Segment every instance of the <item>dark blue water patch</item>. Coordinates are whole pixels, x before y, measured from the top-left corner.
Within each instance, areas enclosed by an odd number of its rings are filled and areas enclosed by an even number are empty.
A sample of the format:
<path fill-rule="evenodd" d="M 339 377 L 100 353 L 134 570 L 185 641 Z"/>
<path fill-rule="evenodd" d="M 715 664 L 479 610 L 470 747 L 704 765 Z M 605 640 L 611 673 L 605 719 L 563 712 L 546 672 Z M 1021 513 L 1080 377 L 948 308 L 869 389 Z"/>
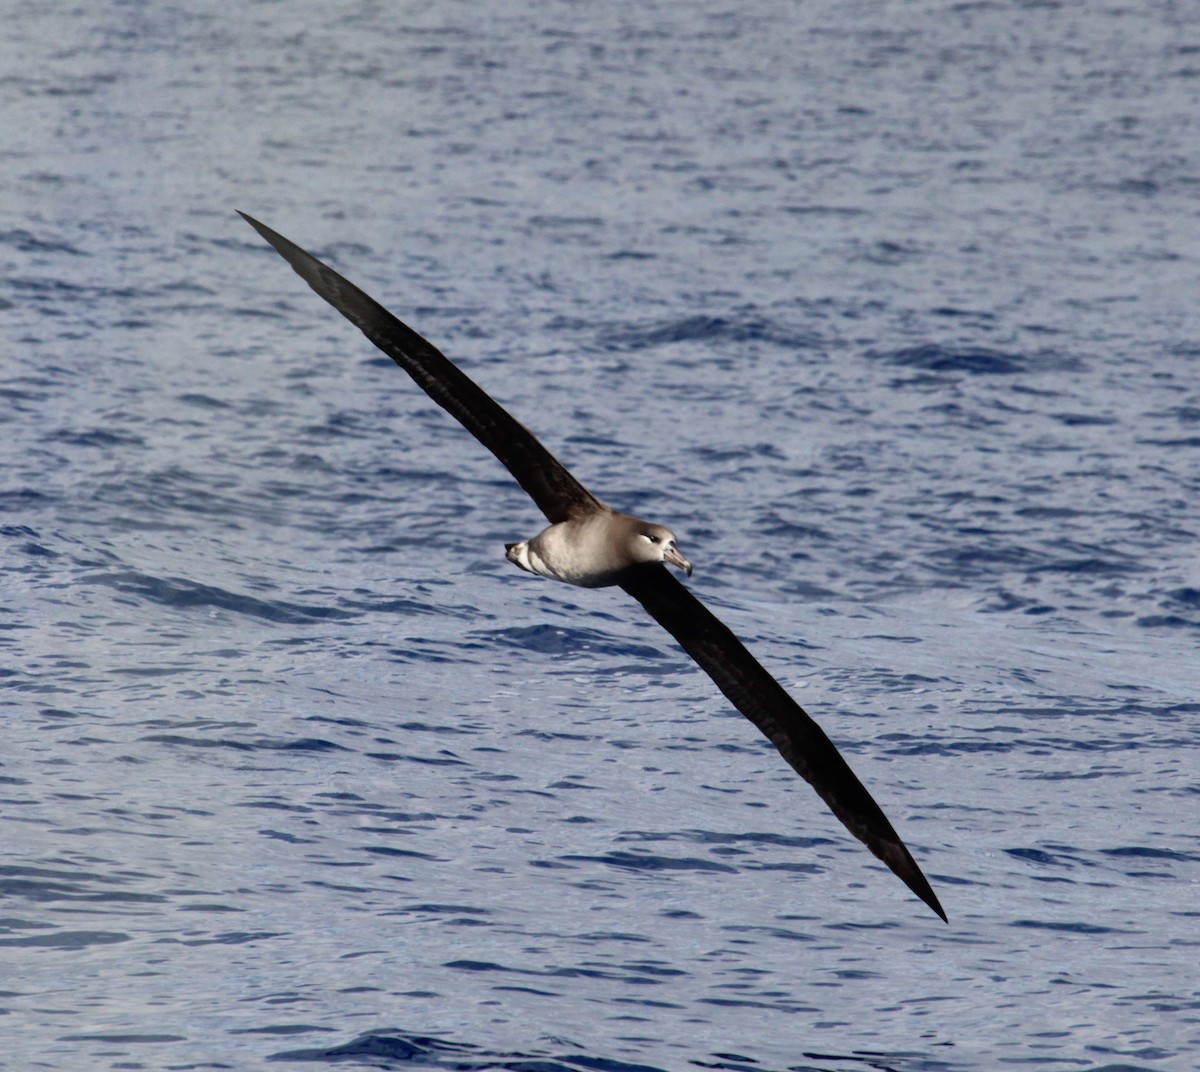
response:
<path fill-rule="evenodd" d="M 735 924 L 726 924 L 720 928 L 724 933 L 765 937 L 773 940 L 788 941 L 810 942 L 818 940 L 815 936 L 786 928 L 776 926 Z M 881 973 L 871 972 L 847 972 L 837 972 L 838 978 L 882 978 Z"/>
<path fill-rule="evenodd" d="M 605 224 L 606 220 L 599 216 L 568 216 L 535 214 L 528 219 L 528 224 L 533 227 L 554 230 L 572 230 L 582 228 L 586 230 L 590 230 L 601 227 Z"/>
<path fill-rule="evenodd" d="M 455 756 L 449 752 L 444 751 L 436 756 L 428 756 L 400 753 L 374 752 L 365 753 L 366 758 L 382 762 L 409 762 L 432 766 L 468 766 L 467 762 Z"/>
<path fill-rule="evenodd" d="M 417 851 L 400 849 L 389 846 L 364 846 L 361 851 L 369 854 L 392 858 L 400 858 L 434 862 L 438 862 L 443 859 L 430 854 Z"/>
<path fill-rule="evenodd" d="M 759 872 L 777 872 L 801 875 L 815 875 L 822 872 L 823 868 L 817 864 L 797 862 L 761 862 L 747 861 L 744 869 Z"/>
<path fill-rule="evenodd" d="M 146 441 L 142 436 L 129 433 L 122 433 L 104 429 L 95 429 L 84 431 L 61 429 L 44 434 L 41 441 L 45 443 L 57 443 L 62 445 L 89 448 L 144 446 Z"/>
<path fill-rule="evenodd" d="M 616 261 L 626 260 L 639 261 L 645 261 L 657 259 L 659 255 L 651 251 L 635 250 L 619 250 L 605 255 L 604 259 Z"/>
<path fill-rule="evenodd" d="M 468 657 L 473 653 L 489 650 L 489 646 L 462 640 L 423 641 L 409 637 L 406 648 L 390 647 L 386 649 L 390 661 L 402 664 L 457 664 L 470 661 Z"/>
<path fill-rule="evenodd" d="M 1077 508 L 1058 506 L 1024 506 L 1012 511 L 1013 516 L 1035 520 L 1071 520 L 1076 518 L 1089 516 L 1088 512 Z M 993 502 L 999 505 L 1009 501 L 1001 497 L 996 497 L 985 501 Z"/>
<path fill-rule="evenodd" d="M 949 756 L 961 754 L 1000 754 L 1023 750 L 1033 746 L 1024 741 L 1020 747 L 1009 739 L 995 741 L 984 739 L 965 740 L 961 738 L 951 742 L 930 741 L 922 737 L 916 737 L 906 734 L 888 733 L 882 734 L 878 739 L 896 743 L 887 748 L 886 754 L 890 756 Z M 898 742 L 912 742 L 903 745 Z"/>
<path fill-rule="evenodd" d="M 696 315 L 635 326 L 610 326 L 598 339 L 599 346 L 608 350 L 636 351 L 680 343 L 700 343 L 719 347 L 731 344 L 764 343 L 787 349 L 810 349 L 822 343 L 820 337 L 808 330 L 787 326 L 748 307 L 728 316 Z"/>
<path fill-rule="evenodd" d="M 469 636 L 486 640 L 489 646 L 507 647 L 550 655 L 577 656 L 589 655 L 616 656 L 637 659 L 658 660 L 665 657 L 658 649 L 617 638 L 599 631 L 579 628 L 568 628 L 545 624 L 519 628 L 471 631 Z"/>
<path fill-rule="evenodd" d="M 789 520 L 773 510 L 767 510 L 755 525 L 756 532 L 776 538 L 786 538 L 801 544 L 827 543 L 834 538 L 828 529 L 817 525 Z"/>
<path fill-rule="evenodd" d="M 688 857 L 675 857 L 629 852 L 614 852 L 597 855 L 563 855 L 556 859 L 570 863 L 597 863 L 628 872 L 651 872 L 694 871 L 736 874 L 738 868 L 710 860 Z"/>
<path fill-rule="evenodd" d="M 77 951 L 91 946 L 116 944 L 130 940 L 130 935 L 122 932 L 96 931 L 57 931 L 21 938 L 0 938 L 0 947 L 33 947 Z"/>
<path fill-rule="evenodd" d="M 595 741 L 600 738 L 593 733 L 578 733 L 552 732 L 548 730 L 516 730 L 511 736 L 518 737 L 533 737 L 534 741 Z"/>
<path fill-rule="evenodd" d="M 366 730 L 371 728 L 372 724 L 366 720 L 347 716 L 308 715 L 303 720 L 318 723 L 325 723 L 349 729 L 359 729 Z M 335 695 L 328 690 L 318 690 L 330 695 Z"/>
<path fill-rule="evenodd" d="M 130 570 L 93 574 L 84 578 L 85 582 L 110 588 L 125 596 L 135 597 L 177 609 L 189 609 L 199 607 L 215 607 L 237 614 L 281 624 L 306 624 L 330 620 L 346 620 L 358 617 L 357 613 L 330 606 L 307 605 L 285 601 L 268 601 L 182 578 L 160 578 Z"/>
<path fill-rule="evenodd" d="M 166 899 L 158 895 L 130 893 L 114 890 L 93 891 L 91 885 L 95 880 L 94 876 L 79 872 L 26 866 L 2 866 L 0 870 L 0 896 L 40 903 L 75 902 L 111 902 L 156 903 Z"/>
<path fill-rule="evenodd" d="M 42 537 L 38 531 L 28 526 L 22 525 L 0 525 L 0 537 L 18 541 L 25 541 L 16 549 L 21 553 L 34 557 L 51 559 L 59 557 L 58 553 L 51 550 L 41 541 Z"/>
<path fill-rule="evenodd" d="M 230 1035 L 258 1035 L 287 1036 L 309 1034 L 326 1034 L 334 1032 L 333 1028 L 316 1024 L 303 1023 L 299 1024 L 289 1023 L 290 1024 L 266 1025 L 261 1027 L 239 1028 L 231 1028 L 227 1030 Z"/>
<path fill-rule="evenodd" d="M 893 267 L 901 265 L 909 261 L 923 257 L 925 250 L 918 245 L 882 240 L 867 244 L 858 244 L 855 257 L 867 263 Z"/>
<path fill-rule="evenodd" d="M 1148 615 L 1135 618 L 1135 624 L 1140 627 L 1153 629 L 1162 628 L 1169 629 L 1192 628 L 1199 624 L 1195 620 L 1176 615 L 1168 614 L 1164 615 Z"/>
<path fill-rule="evenodd" d="M 1169 417 L 1182 424 L 1200 424 L 1200 406 L 1186 404 L 1153 411 L 1146 414 L 1147 417 Z M 1200 359 L 1200 351 L 1191 355 Z"/>
<path fill-rule="evenodd" d="M 421 913 L 452 917 L 463 916 L 491 916 L 495 912 L 491 909 L 455 904 L 423 903 L 404 906 L 403 912 L 416 914 Z"/>
<path fill-rule="evenodd" d="M 647 962 L 633 962 L 598 968 L 589 964 L 554 967 L 542 969 L 516 968 L 494 962 L 461 959 L 445 963 L 443 967 L 476 973 L 492 973 L 538 977 L 551 979 L 558 978 L 602 979 L 637 985 L 659 985 L 674 978 L 687 975 L 685 971 Z"/>
<path fill-rule="evenodd" d="M 40 238 L 25 229 L 0 231 L 0 246 L 8 246 L 19 252 L 44 254 L 63 253 L 74 256 L 86 256 L 85 252 L 68 243 Z"/>
<path fill-rule="evenodd" d="M 461 959 L 448 962 L 443 966 L 463 971 L 486 973 L 494 972 L 501 973 L 519 973 L 521 969 L 516 969 L 493 962 L 468 959 Z"/>
<path fill-rule="evenodd" d="M 1193 587 L 1184 587 L 1165 592 L 1165 597 L 1169 602 L 1176 603 L 1183 607 L 1200 609 L 1200 589 Z"/>
<path fill-rule="evenodd" d="M 891 350 L 871 350 L 866 353 L 868 358 L 899 367 L 938 373 L 964 373 L 978 375 L 1011 375 L 1028 371 L 1030 363 L 1025 356 L 981 347 L 954 347 L 931 343 Z"/>
<path fill-rule="evenodd" d="M 62 1041 L 92 1041 L 113 1044 L 137 1044 L 175 1042 L 182 1042 L 187 1041 L 185 1036 L 157 1033 L 94 1032 L 90 1033 L 62 1035 L 57 1038 Z"/>
<path fill-rule="evenodd" d="M 1134 441 L 1138 445 L 1147 445 L 1171 448 L 1188 447 L 1186 448 L 1200 447 L 1200 436 L 1170 438 L 1138 437 Z"/>
<path fill-rule="evenodd" d="M 886 350 L 868 350 L 865 355 L 870 359 L 894 366 L 937 375 L 956 374 L 987 376 L 1010 376 L 1023 373 L 1077 371 L 1083 367 L 1078 359 L 1058 352 L 1040 351 L 1033 353 L 1008 352 L 986 347 L 931 343 Z"/>
<path fill-rule="evenodd" d="M 202 393 L 185 393 L 177 396 L 176 401 L 184 405 L 190 406 L 205 410 L 212 411 L 228 410 L 233 409 L 229 403 Z"/>
<path fill-rule="evenodd" d="M 961 573 L 974 575 L 980 572 L 992 572 L 993 567 L 1003 567 L 1033 570 L 1038 568 L 1042 557 L 1028 547 L 999 542 L 1004 538 L 1000 534 L 977 528 L 960 528 L 955 534 L 959 538 L 959 545 L 931 555 L 933 562 L 951 566 Z M 969 540 L 974 542 L 963 546 Z"/>
<path fill-rule="evenodd" d="M 298 1050 L 271 1055 L 269 1059 L 277 1061 L 369 1064 L 373 1068 L 423 1067 L 468 1072 L 499 1070 L 503 1072 L 666 1072 L 656 1067 L 581 1054 L 552 1055 L 491 1053 L 474 1045 L 392 1029 L 364 1034 L 348 1043 L 332 1047 Z"/>
<path fill-rule="evenodd" d="M 285 938 L 289 936 L 282 932 L 271 932 L 261 931 L 247 932 L 235 931 L 216 934 L 210 937 L 185 939 L 170 937 L 163 937 L 156 940 L 160 944 L 176 944 L 187 947 L 201 947 L 213 945 L 239 945 L 252 944 L 265 939 Z"/>
<path fill-rule="evenodd" d="M 650 843 L 666 841 L 686 841 L 704 845 L 725 846 L 744 845 L 764 845 L 780 848 L 805 850 L 834 843 L 828 839 L 819 837 L 807 837 L 766 832 L 748 832 L 736 833 L 707 830 L 691 830 L 680 832 L 624 832 L 613 839 L 618 843 Z"/>
<path fill-rule="evenodd" d="M 1031 615 L 1042 615 L 1052 613 L 1056 608 L 1041 601 L 1018 596 L 1004 589 L 999 589 L 991 598 L 988 604 L 981 608 L 982 613 L 1004 613 L 1014 611 L 1018 611 Z"/>
<path fill-rule="evenodd" d="M 319 442 L 327 440 L 344 438 L 359 439 L 374 437 L 376 433 L 373 423 L 369 422 L 366 415 L 348 411 L 331 412 L 318 424 L 310 424 L 300 429 L 300 436 Z"/>
<path fill-rule="evenodd" d="M 1200 856 L 1175 850 L 1159 849 L 1136 846 L 1128 846 L 1110 849 L 1100 850 L 1101 855 L 1120 858 L 1133 858 L 1151 860 L 1162 860 L 1176 862 L 1187 862 L 1194 863 L 1200 861 Z"/>
<path fill-rule="evenodd" d="M 1015 920 L 1011 925 L 1016 928 L 1040 930 L 1081 935 L 1121 934 L 1132 933 L 1124 929 L 1105 927 L 1080 921 Z"/>
<path fill-rule="evenodd" d="M 1078 865 L 1082 862 L 1069 855 L 1032 848 L 1004 849 L 1006 854 L 1025 862 L 1052 867 L 1073 867 Z"/>
<path fill-rule="evenodd" d="M 776 206 L 787 214 L 809 217 L 852 218 L 865 215 L 867 210 L 857 207 L 806 203 L 802 205 L 789 205 L 785 204 Z M 866 114 L 864 110 L 849 106 L 837 109 L 840 114 L 851 115 L 862 115 Z"/>
<path fill-rule="evenodd" d="M 177 747 L 213 749 L 230 749 L 236 751 L 287 751 L 320 753 L 350 750 L 343 746 L 325 739 L 308 737 L 291 739 L 277 739 L 261 738 L 253 740 L 239 740 L 228 738 L 214 738 L 190 737 L 178 734 L 153 734 L 144 736 L 140 740 Z"/>
<path fill-rule="evenodd" d="M 0 491 L 0 507 L 15 510 L 28 510 L 32 505 L 51 501 L 51 497 L 39 490 L 29 487 L 18 488 Z"/>
<path fill-rule="evenodd" d="M 734 448 L 717 449 L 702 445 L 692 449 L 691 456 L 698 461 L 704 463 L 710 468 L 734 462 L 747 462 L 759 457 L 775 461 L 787 461 L 787 456 L 775 443 L 757 442 Z M 739 466 L 737 472 L 744 474 L 760 471 L 761 467 L 751 466 Z M 701 534 L 694 530 L 689 530 L 693 536 Z M 711 535 L 710 531 L 705 531 L 705 535 Z"/>
<path fill-rule="evenodd" d="M 355 590 L 351 595 L 341 601 L 344 605 L 366 613 L 375 614 L 390 614 L 411 617 L 415 615 L 443 615 L 448 612 L 445 607 L 431 602 L 398 597 L 377 597 Z"/>
<path fill-rule="evenodd" d="M 36 412 L 36 403 L 44 403 L 47 397 L 46 393 L 6 387 L 0 389 L 0 399 L 7 403 L 0 413 L 0 421 L 9 421 L 18 413 Z"/>
<path fill-rule="evenodd" d="M 130 287 L 111 287 L 73 284 L 59 278 L 40 278 L 24 277 L 9 279 L 9 286 L 35 299 L 49 298 L 64 299 L 69 306 L 75 309 L 99 309 L 115 305 L 124 306 L 145 298 L 146 292 Z M 39 306 L 39 311 L 45 316 L 58 317 L 64 314 L 54 305 Z M 84 337 L 74 334 L 66 337 Z"/>
<path fill-rule="evenodd" d="M 286 844 L 299 845 L 317 844 L 319 839 L 315 838 L 307 838 L 284 831 L 267 828 L 259 829 L 260 836 L 272 840 L 279 841 Z M 228 911 L 242 911 L 239 909 L 229 908 Z"/>
<path fill-rule="evenodd" d="M 430 733 L 440 738 L 454 734 L 474 735 L 478 732 L 475 728 L 452 724 L 440 723 L 429 723 L 413 720 L 393 724 L 392 729 L 406 733 Z M 380 738 L 376 738 L 381 743 L 393 743 Z"/>
<path fill-rule="evenodd" d="M 1029 567 L 1030 573 L 1059 573 L 1080 574 L 1105 577 L 1112 576 L 1125 576 L 1147 571 L 1150 567 L 1139 565 L 1131 561 L 1120 562 L 1095 556 L 1081 556 L 1083 557 L 1064 558 Z"/>
<path fill-rule="evenodd" d="M 842 593 L 836 589 L 801 580 L 778 583 L 778 587 L 781 594 L 802 603 L 821 603 L 842 598 Z M 794 638 L 789 642 L 798 650 L 817 650 L 820 645 Z M 798 552 L 789 557 L 794 560 L 805 559 L 811 557 Z M 818 609 L 817 614 L 824 613 Z"/>
<path fill-rule="evenodd" d="M 1109 426 L 1119 423 L 1116 418 L 1074 413 L 1060 413 L 1048 415 L 1053 419 L 1068 427 Z"/>
<path fill-rule="evenodd" d="M 950 306 L 941 306 L 930 310 L 932 315 L 949 319 L 968 320 L 986 324 L 994 323 L 996 319 L 995 314 L 987 310 L 966 309 Z"/>

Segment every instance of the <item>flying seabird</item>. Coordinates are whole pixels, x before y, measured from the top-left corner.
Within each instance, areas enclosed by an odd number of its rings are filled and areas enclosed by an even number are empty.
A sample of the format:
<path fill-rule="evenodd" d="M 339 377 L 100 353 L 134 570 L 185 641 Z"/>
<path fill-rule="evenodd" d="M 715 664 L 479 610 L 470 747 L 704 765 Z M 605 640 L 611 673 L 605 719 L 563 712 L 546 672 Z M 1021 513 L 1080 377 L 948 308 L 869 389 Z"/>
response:
<path fill-rule="evenodd" d="M 581 587 L 619 586 L 642 605 L 714 681 L 730 702 L 768 737 L 791 766 L 814 788 L 837 818 L 946 922 L 939 900 L 892 825 L 824 732 L 721 622 L 665 568 L 669 563 L 690 576 L 693 570 L 670 529 L 616 511 L 595 497 L 524 427 L 440 351 L 353 284 L 291 241 L 244 213 L 239 213 L 292 267 L 312 289 L 361 330 L 366 337 L 400 366 L 434 401 L 462 423 L 501 462 L 542 511 L 551 525 L 531 539 L 506 545 L 507 560 L 532 573 Z"/>

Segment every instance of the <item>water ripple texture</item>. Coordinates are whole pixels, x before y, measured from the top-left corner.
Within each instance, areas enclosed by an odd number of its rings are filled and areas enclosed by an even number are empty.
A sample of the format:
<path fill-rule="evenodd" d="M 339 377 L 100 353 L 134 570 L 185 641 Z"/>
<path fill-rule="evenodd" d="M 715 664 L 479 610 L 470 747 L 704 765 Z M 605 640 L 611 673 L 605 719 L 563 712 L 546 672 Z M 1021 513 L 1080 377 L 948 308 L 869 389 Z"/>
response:
<path fill-rule="evenodd" d="M 7 140 L 0 156 L 0 451 L 0 1011 L 4 1069 L 370 1068 L 961 1072 L 1172 1072 L 1196 1067 L 1200 576 L 1200 184 L 1200 13 L 1192 6 L 974 3 L 640 4 L 71 4 L 9 4 L 0 41 Z M 538 531 L 537 511 L 490 456 L 305 287 L 234 215 L 247 210 L 332 262 L 459 361 L 601 497 L 680 532 L 698 592 L 827 729 L 903 834 L 950 912 L 946 928 L 910 900 L 664 634 L 620 593 L 553 587 L 507 565 L 502 544 Z"/>

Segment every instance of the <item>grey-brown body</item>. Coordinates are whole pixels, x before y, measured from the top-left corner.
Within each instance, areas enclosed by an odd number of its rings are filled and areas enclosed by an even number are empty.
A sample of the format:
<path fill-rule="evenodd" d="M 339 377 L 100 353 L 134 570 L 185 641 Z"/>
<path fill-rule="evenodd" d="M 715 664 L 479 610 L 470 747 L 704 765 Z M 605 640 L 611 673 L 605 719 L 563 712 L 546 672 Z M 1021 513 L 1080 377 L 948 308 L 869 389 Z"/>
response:
<path fill-rule="evenodd" d="M 602 507 L 598 510 L 549 526 L 532 539 L 506 545 L 507 559 L 528 572 L 577 586 L 592 588 L 615 585 L 628 578 L 631 571 L 642 565 L 664 563 L 676 566 L 690 576 L 692 565 L 679 551 L 674 533 L 665 527 Z"/>

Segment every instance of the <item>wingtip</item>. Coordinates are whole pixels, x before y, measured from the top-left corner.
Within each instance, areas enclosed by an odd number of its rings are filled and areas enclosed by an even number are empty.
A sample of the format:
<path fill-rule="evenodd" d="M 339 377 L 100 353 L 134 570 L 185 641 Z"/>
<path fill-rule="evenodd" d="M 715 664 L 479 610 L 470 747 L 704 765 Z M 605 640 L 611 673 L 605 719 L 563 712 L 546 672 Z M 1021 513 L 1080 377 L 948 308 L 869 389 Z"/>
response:
<path fill-rule="evenodd" d="M 949 923 L 948 917 L 939 900 L 919 869 L 913 874 L 899 875 L 912 892 L 945 923 Z"/>
<path fill-rule="evenodd" d="M 916 896 L 947 924 L 949 919 L 931 885 L 905 845 L 893 831 L 889 831 L 890 836 L 873 844 L 868 840 L 868 846 Z"/>
<path fill-rule="evenodd" d="M 321 283 L 321 272 L 328 273 L 335 277 L 347 288 L 351 285 L 301 247 L 248 214 L 234 209 L 269 245 L 273 247 L 314 290 L 341 311 L 344 315 L 348 315 L 335 299 Z"/>
<path fill-rule="evenodd" d="M 234 210 L 240 216 L 262 236 L 266 237 L 270 234 L 275 234 L 272 231 L 259 221 L 247 213 L 239 209 Z"/>
<path fill-rule="evenodd" d="M 943 922 L 948 924 L 948 917 L 934 891 L 923 873 L 909 855 L 908 862 L 912 867 L 896 872 L 902 879 L 912 892 L 940 917 Z"/>

